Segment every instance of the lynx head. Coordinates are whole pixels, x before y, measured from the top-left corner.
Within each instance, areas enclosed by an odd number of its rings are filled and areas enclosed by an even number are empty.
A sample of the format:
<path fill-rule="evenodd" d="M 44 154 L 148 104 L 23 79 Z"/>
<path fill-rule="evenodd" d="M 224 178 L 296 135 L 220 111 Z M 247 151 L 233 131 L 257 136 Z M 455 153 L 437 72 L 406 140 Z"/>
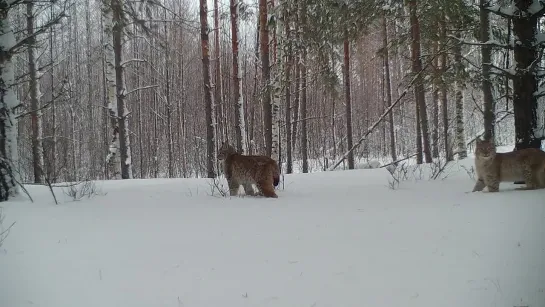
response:
<path fill-rule="evenodd" d="M 481 158 L 487 160 L 494 158 L 496 154 L 496 148 L 494 142 L 489 140 L 483 140 L 477 139 L 476 141 L 475 156 L 479 158 Z"/>
<path fill-rule="evenodd" d="M 219 149 L 217 155 L 218 160 L 223 160 L 227 158 L 228 156 L 233 154 L 236 153 L 236 149 L 227 142 L 223 142 L 221 147 Z"/>

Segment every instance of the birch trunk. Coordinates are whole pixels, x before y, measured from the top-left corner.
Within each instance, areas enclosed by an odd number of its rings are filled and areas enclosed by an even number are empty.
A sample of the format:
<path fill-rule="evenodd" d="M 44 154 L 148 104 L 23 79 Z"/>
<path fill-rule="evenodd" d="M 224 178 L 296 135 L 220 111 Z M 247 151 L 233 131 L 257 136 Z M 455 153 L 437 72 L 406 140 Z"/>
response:
<path fill-rule="evenodd" d="M 207 17 L 208 8 L 206 0 L 200 0 L 200 24 L 202 60 L 203 68 L 203 79 L 205 107 L 205 112 L 207 136 L 207 157 L 206 162 L 207 178 L 215 178 L 214 165 L 216 160 L 215 145 L 215 140 L 214 109 L 214 105 L 212 93 L 210 73 L 209 37 L 209 31 Z"/>
<path fill-rule="evenodd" d="M 268 16 L 267 0 L 259 0 L 260 47 L 261 53 L 262 77 L 262 99 L 263 121 L 263 127 L 265 146 L 265 154 L 270 157 L 272 156 L 273 137 L 272 130 L 273 119 L 272 116 L 271 91 L 270 61 L 269 56 L 269 39 Z"/>
<path fill-rule="evenodd" d="M 31 119 L 32 135 L 31 139 L 32 147 L 32 154 L 34 177 L 34 183 L 43 183 L 43 171 L 44 161 L 42 141 L 43 137 L 42 112 L 40 108 L 40 101 L 41 97 L 39 80 L 40 76 L 37 70 L 36 45 L 36 40 L 34 36 L 35 23 L 34 20 L 34 1 L 30 1 L 26 3 L 27 17 L 27 36 L 30 37 L 27 47 L 29 76 L 29 91 L 31 114 L 30 112 Z"/>
<path fill-rule="evenodd" d="M 5 201 L 19 193 L 17 183 L 19 181 L 17 173 L 15 170 L 18 163 L 17 141 L 17 120 L 14 114 L 14 110 L 20 104 L 12 86 L 15 82 L 13 56 L 11 49 L 16 43 L 14 34 L 8 18 L 8 12 L 10 8 L 9 0 L 0 0 L 0 103 L 0 171 L 3 175 L 0 179 L 0 201 Z"/>
<path fill-rule="evenodd" d="M 216 115 L 215 119 L 216 121 L 216 147 L 221 139 L 227 140 L 227 123 L 225 123 L 225 102 L 223 99 L 222 68 L 221 61 L 220 37 L 219 33 L 220 33 L 219 13 L 218 0 L 214 0 L 213 4 L 214 6 L 214 31 L 215 37 L 214 41 L 215 61 L 215 80 L 214 84 L 215 92 L 214 96 L 215 98 L 215 108 L 214 112 Z"/>
<path fill-rule="evenodd" d="M 481 48 L 482 68 L 482 82 L 483 100 L 484 122 L 484 140 L 493 140 L 495 132 L 495 109 L 492 91 L 492 85 L 490 79 L 490 64 L 492 64 L 491 53 L 491 46 L 486 44 L 490 38 L 490 19 L 488 10 L 486 8 L 488 1 L 486 0 L 480 0 L 480 40 L 482 44 Z"/>
<path fill-rule="evenodd" d="M 112 128 L 112 137 L 109 148 L 109 152 L 106 158 L 106 160 L 110 169 L 110 179 L 121 179 L 121 163 L 119 151 L 120 151 L 118 117 L 118 109 L 116 95 L 116 83 L 115 60 L 113 45 L 113 17 L 111 0 L 102 0 L 102 14 L 104 29 L 104 46 L 105 68 L 106 86 L 107 98 L 110 121 Z"/>
<path fill-rule="evenodd" d="M 242 91 L 242 76 L 239 58 L 239 40 L 240 36 L 239 25 L 240 0 L 230 0 L 231 23 L 232 45 L 233 76 L 233 84 L 235 107 L 235 134 L 237 151 L 242 152 L 247 152 L 248 150 L 245 140 L 246 140 L 246 132 L 244 112 L 244 103 Z"/>
<path fill-rule="evenodd" d="M 456 72 L 457 78 L 455 88 L 456 88 L 455 93 L 456 121 L 456 134 L 455 136 L 457 144 L 457 151 L 459 159 L 463 159 L 467 157 L 467 152 L 465 138 L 464 115 L 464 104 L 463 95 L 464 83 L 462 80 L 464 67 L 462 61 L 461 44 L 457 44 L 454 50 L 454 64 Z M 461 39 L 458 33 L 456 38 Z"/>
<path fill-rule="evenodd" d="M 115 72 L 117 96 L 117 108 L 118 116 L 119 138 L 120 153 L 121 165 L 121 179 L 131 179 L 133 175 L 132 172 L 132 166 L 130 144 L 129 122 L 128 119 L 129 113 L 126 107 L 125 102 L 126 89 L 125 86 L 122 48 L 125 23 L 124 19 L 123 2 L 125 0 L 111 0 L 113 16 L 113 44 L 115 63 Z"/>
<path fill-rule="evenodd" d="M 282 31 L 284 27 L 282 17 L 277 15 L 275 25 L 271 27 L 273 38 L 271 42 L 273 46 L 273 59 L 274 63 L 272 83 L 270 87 L 271 95 L 271 157 L 280 163 L 280 144 L 279 140 L 280 136 L 279 130 L 280 102 L 282 93 L 283 70 L 282 70 L 284 58 L 283 45 L 284 46 Z M 271 11 L 275 10 L 274 5 L 274 1 L 271 1 Z M 277 9 L 276 14 L 280 14 Z M 283 46 L 279 49 L 278 45 Z"/>

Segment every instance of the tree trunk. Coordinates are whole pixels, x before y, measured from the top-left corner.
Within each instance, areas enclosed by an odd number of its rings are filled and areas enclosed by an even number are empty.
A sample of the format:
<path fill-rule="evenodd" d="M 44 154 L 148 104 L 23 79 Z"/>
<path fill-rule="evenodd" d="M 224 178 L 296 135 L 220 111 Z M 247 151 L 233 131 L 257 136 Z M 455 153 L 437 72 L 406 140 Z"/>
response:
<path fill-rule="evenodd" d="M 270 83 L 271 79 L 270 72 L 269 49 L 269 40 L 268 19 L 267 0 L 259 0 L 260 45 L 262 70 L 262 87 L 263 95 L 262 99 L 263 117 L 263 126 L 265 142 L 265 154 L 271 158 L 272 152 L 273 138 L 272 131 L 272 120 L 273 122 L 272 113 L 271 96 Z"/>
<path fill-rule="evenodd" d="M 531 0 L 523 0 L 519 1 L 514 1 L 518 12 L 527 18 L 513 18 L 513 36 L 515 37 L 514 52 L 514 61 L 516 64 L 516 74 L 513 80 L 513 102 L 515 122 L 516 150 L 527 148 L 540 148 L 541 144 L 541 140 L 544 136 L 542 127 L 538 127 L 537 118 L 537 99 L 535 95 L 538 89 L 537 70 L 539 66 L 538 51 L 539 46 L 536 41 L 537 29 L 537 24 L 539 19 L 544 13 L 534 14 L 530 14 L 530 6 L 535 2 Z M 516 11 L 514 16 L 519 16 Z"/>
<path fill-rule="evenodd" d="M 345 26 L 344 33 L 344 41 L 343 45 L 344 53 L 343 78 L 344 87 L 346 123 L 347 143 L 347 148 L 353 148 L 352 122 L 352 110 L 351 103 L 350 80 L 350 43 L 348 39 L 348 31 Z M 348 169 L 354 169 L 354 156 L 352 151 L 347 155 L 348 165 Z"/>
<path fill-rule="evenodd" d="M 208 27 L 207 15 L 208 9 L 206 0 L 200 0 L 201 49 L 202 53 L 204 97 L 205 103 L 205 113 L 207 133 L 207 159 L 206 163 L 207 167 L 207 178 L 215 178 L 214 163 L 216 159 L 215 148 L 215 126 L 213 121 L 214 117 L 213 100 L 210 76 L 209 35 L 208 37 L 209 30 Z"/>
<path fill-rule="evenodd" d="M 271 157 L 280 163 L 281 162 L 280 147 L 280 131 L 279 127 L 280 117 L 280 103 L 282 94 L 283 70 L 283 66 L 282 62 L 285 61 L 283 49 L 284 45 L 283 39 L 283 19 L 276 17 L 276 22 L 271 25 L 272 39 L 270 42 L 273 48 L 273 61 L 271 83 L 270 87 L 271 103 Z M 269 1 L 270 8 L 269 11 L 275 11 L 275 7 L 274 0 Z M 278 45 L 282 46 L 282 48 L 278 49 Z"/>
<path fill-rule="evenodd" d="M 443 142 L 446 160 L 447 161 L 453 161 L 452 149 L 450 145 L 449 134 L 449 128 L 448 105 L 448 92 L 447 85 L 444 79 L 442 79 L 439 84 L 441 112 L 442 116 L 443 132 L 442 130 L 443 138 Z M 444 14 L 442 14 L 442 20 L 440 23 L 440 37 L 441 47 L 444 48 L 447 43 L 446 29 L 446 25 L 444 21 Z M 446 71 L 448 66 L 447 59 L 447 52 L 442 52 L 440 56 L 440 71 L 443 75 Z"/>
<path fill-rule="evenodd" d="M 109 148 L 109 152 L 106 160 L 110 169 L 110 179 L 121 179 L 121 165 L 119 149 L 120 149 L 119 139 L 118 110 L 116 96 L 116 83 L 115 60 L 113 45 L 113 24 L 112 3 L 108 0 L 103 0 L 102 14 L 104 29 L 104 46 L 105 68 L 106 88 L 109 114 L 112 130 L 112 139 Z"/>
<path fill-rule="evenodd" d="M 230 0 L 231 24 L 233 68 L 233 84 L 235 107 L 235 113 L 234 117 L 235 121 L 235 134 L 237 151 L 242 153 L 248 150 L 245 143 L 246 133 L 244 110 L 244 104 L 242 92 L 242 75 L 239 60 L 239 36 L 240 38 L 239 23 L 240 0 Z"/>
<path fill-rule="evenodd" d="M 29 94 L 30 98 L 32 137 L 32 154 L 34 177 L 34 182 L 39 184 L 43 182 L 43 168 L 44 162 L 42 142 L 42 112 L 40 109 L 40 89 L 39 78 L 37 69 L 36 46 L 36 40 L 34 36 L 35 23 L 34 20 L 34 1 L 30 1 L 26 3 L 27 13 L 27 36 L 31 37 L 28 42 L 27 49 L 28 56 L 29 82 Z"/>
<path fill-rule="evenodd" d="M 291 174 L 293 171 L 292 135 L 291 102 L 291 70 L 293 66 L 294 62 L 293 50 L 291 40 L 291 30 L 289 20 L 288 21 L 289 12 L 285 9 L 284 22 L 284 26 L 286 30 L 286 35 L 287 51 L 286 60 L 284 64 L 285 88 L 285 126 L 286 140 L 285 144 L 286 148 L 286 173 Z"/>
<path fill-rule="evenodd" d="M 164 34 L 167 39 L 165 39 L 165 95 L 166 101 L 167 137 L 168 159 L 168 177 L 171 178 L 175 177 L 174 170 L 174 165 L 173 146 L 172 119 L 172 109 L 170 83 L 170 46 L 168 36 L 167 28 L 167 24 L 164 22 Z M 167 19 L 166 8 L 163 15 L 163 18 Z"/>
<path fill-rule="evenodd" d="M 301 145 L 302 171 L 304 173 L 309 173 L 308 156 L 308 144 L 307 121 L 307 71 L 308 73 L 307 64 L 307 54 L 306 50 L 302 50 L 301 76 L 301 89 L 300 108 L 301 130 Z"/>
<path fill-rule="evenodd" d="M 482 44 L 481 48 L 482 68 L 482 82 L 483 100 L 484 122 L 484 140 L 494 140 L 495 128 L 495 105 L 493 100 L 492 87 L 490 79 L 490 64 L 492 63 L 491 52 L 491 46 L 486 44 L 490 38 L 490 22 L 489 13 L 486 7 L 489 1 L 487 0 L 480 0 L 480 40 Z"/>
<path fill-rule="evenodd" d="M 301 58 L 300 69 L 301 85 L 300 92 L 301 90 L 300 105 L 300 114 L 299 118 L 301 119 L 301 146 L 302 172 L 307 173 L 309 172 L 308 157 L 308 143 L 307 120 L 307 82 L 308 66 L 307 50 L 303 47 L 301 51 Z M 303 36 L 304 27 L 306 27 L 306 7 L 304 3 L 305 2 L 301 2 L 299 8 L 299 13 L 301 24 L 298 29 L 298 34 L 301 39 Z"/>
<path fill-rule="evenodd" d="M 216 147 L 219 140 L 227 140 L 227 130 L 225 120 L 225 103 L 223 98 L 222 70 L 220 56 L 221 58 L 220 39 L 220 32 L 219 13 L 218 0 L 214 0 L 214 33 L 215 37 L 214 41 L 215 61 L 215 80 L 214 84 L 215 92 L 215 108 L 214 112 L 216 116 Z"/>
<path fill-rule="evenodd" d="M 91 11 L 90 4 L 90 0 L 86 0 L 85 4 L 86 10 L 85 16 L 86 24 L 86 56 L 87 64 L 86 62 L 87 78 L 87 110 L 88 116 L 87 120 L 88 124 L 88 133 L 93 133 L 95 130 L 94 105 L 96 102 L 93 96 L 93 80 L 92 76 L 93 58 L 92 50 L 93 46 L 92 44 L 91 23 L 90 17 Z M 86 143 L 87 147 L 89 163 L 89 177 L 92 178 L 97 179 L 96 158 L 95 153 L 99 138 L 89 138 Z"/>
<path fill-rule="evenodd" d="M 387 14 L 383 13 L 382 18 L 383 45 L 383 65 L 385 88 L 386 101 L 386 105 L 389 107 L 392 103 L 392 97 L 390 71 L 390 67 L 389 62 L 390 60 L 388 46 L 388 29 L 386 15 Z M 395 140 L 394 117 L 393 112 L 389 112 L 388 117 L 389 124 L 390 146 L 390 150 L 392 161 L 397 161 L 396 145 Z"/>
<path fill-rule="evenodd" d="M 422 164 L 423 162 L 423 158 L 422 137 L 422 130 L 421 125 L 420 110 L 418 101 L 415 101 L 415 111 L 416 131 L 416 135 L 415 133 L 416 141 L 415 139 L 417 156 L 416 158 L 417 160 L 417 164 Z"/>
<path fill-rule="evenodd" d="M 130 145 L 129 123 L 128 119 L 129 113 L 125 105 L 125 97 L 126 91 L 124 77 L 124 70 L 122 57 L 123 31 L 125 26 L 123 6 L 123 0 L 112 0 L 113 24 L 113 45 L 115 60 L 115 67 L 116 89 L 119 135 L 119 139 L 121 166 L 121 179 L 132 179 L 132 167 Z"/>
<path fill-rule="evenodd" d="M 439 84 L 441 81 L 442 75 L 439 68 L 439 57 L 435 56 L 433 60 L 433 74 L 432 97 L 432 101 L 433 105 L 432 112 L 433 112 L 432 117 L 433 122 L 432 131 L 432 158 L 439 158 Z M 434 54 L 436 55 L 440 52 L 439 47 L 439 42 L 436 38 L 433 43 L 432 49 Z"/>
<path fill-rule="evenodd" d="M 17 97 L 13 89 L 15 78 L 11 50 L 15 41 L 15 37 L 10 25 L 8 14 L 10 7 L 9 1 L 4 0 L 0 0 L 0 36 L 2 39 L 0 42 L 0 172 L 5 175 L 0 176 L 0 201 L 6 201 L 18 193 L 17 182 L 17 173 L 15 170 L 18 162 L 17 149 L 17 120 L 14 115 L 14 110 L 19 104 Z"/>
<path fill-rule="evenodd" d="M 462 62 L 461 44 L 458 43 L 454 49 L 454 64 L 457 77 L 456 84 L 455 98 L 456 114 L 456 131 L 457 151 L 459 159 L 463 159 L 467 157 L 467 152 L 465 139 L 464 114 L 463 115 L 464 108 L 463 95 L 464 83 L 462 79 L 464 72 L 464 66 Z M 456 37 L 460 40 L 461 38 L 458 33 Z"/>
<path fill-rule="evenodd" d="M 422 140 L 422 149 L 426 163 L 432 163 L 432 158 L 430 148 L 429 133 L 427 111 L 425 97 L 425 92 L 423 84 L 423 79 L 421 75 L 422 70 L 420 32 L 420 26 L 417 14 L 417 0 L 409 0 L 408 2 L 410 14 L 411 34 L 411 49 L 412 69 L 413 73 L 418 75 L 415 81 L 414 87 L 415 101 L 417 105 L 417 116 L 420 120 Z"/>

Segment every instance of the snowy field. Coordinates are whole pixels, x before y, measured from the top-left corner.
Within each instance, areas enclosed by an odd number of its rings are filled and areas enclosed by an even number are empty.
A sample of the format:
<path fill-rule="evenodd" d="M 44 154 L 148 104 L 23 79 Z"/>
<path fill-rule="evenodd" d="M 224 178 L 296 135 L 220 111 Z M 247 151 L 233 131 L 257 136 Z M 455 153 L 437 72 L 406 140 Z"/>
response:
<path fill-rule="evenodd" d="M 60 205 L 55 205 L 47 188 L 28 186 L 35 203 L 21 199 L 3 204 L 5 217 L 4 226 L 16 222 L 0 251 L 0 306 L 89 307 L 215 307 L 264 306 L 299 307 L 365 307 L 484 307 L 545 306 L 545 191 L 515 191 L 516 185 L 502 184 L 500 193 L 470 193 L 475 182 L 459 164 L 453 164 L 436 180 L 430 180 L 427 173 L 401 181 L 396 189 L 390 189 L 391 175 L 384 169 L 326 172 L 285 176 L 276 199 L 211 196 L 211 185 L 207 179 L 138 180 L 96 183 L 103 194 L 73 202 L 59 190 Z M 461 164 L 472 166 L 472 158 Z"/>

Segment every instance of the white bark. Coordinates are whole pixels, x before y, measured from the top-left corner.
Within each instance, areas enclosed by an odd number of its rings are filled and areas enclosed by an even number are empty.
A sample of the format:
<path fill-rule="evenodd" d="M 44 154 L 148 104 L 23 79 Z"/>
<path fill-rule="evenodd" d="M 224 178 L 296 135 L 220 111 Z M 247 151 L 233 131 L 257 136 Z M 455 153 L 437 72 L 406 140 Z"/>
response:
<path fill-rule="evenodd" d="M 121 165 L 119 149 L 119 131 L 117 121 L 118 115 L 118 111 L 116 93 L 115 64 L 115 59 L 113 45 L 113 37 L 112 33 L 113 25 L 113 16 L 110 0 L 103 0 L 102 5 L 102 14 L 104 29 L 104 47 L 106 79 L 107 92 L 108 108 L 113 132 L 108 154 L 106 160 L 111 170 L 110 179 L 121 179 Z"/>
<path fill-rule="evenodd" d="M 456 100 L 456 136 L 455 136 L 457 143 L 457 151 L 459 159 L 467 158 L 467 151 L 465 139 L 464 117 L 463 110 L 464 112 L 463 94 L 463 90 L 462 86 L 458 80 L 456 87 L 456 92 L 455 96 Z"/>
<path fill-rule="evenodd" d="M 5 152 L 0 156 L 11 170 L 11 172 L 5 172 L 2 184 L 3 200 L 16 195 L 20 191 L 16 182 L 20 181 L 17 169 L 18 163 L 18 154 L 17 149 L 18 145 L 17 134 L 17 120 L 14 113 L 16 108 L 19 104 L 18 100 L 13 89 L 14 79 L 14 67 L 10 50 L 16 44 L 15 37 L 7 17 L 7 11 L 9 8 L 9 3 L 7 8 L 2 8 L 0 12 L 4 18 L 0 20 L 0 115 L 1 125 L 3 126 L 5 135 L 5 143 L 1 145 L 5 146 Z M 7 4 L 0 0 L 0 5 Z M 5 192 L 4 188 L 8 189 Z"/>
<path fill-rule="evenodd" d="M 29 91 L 31 112 L 32 132 L 32 149 L 34 176 L 34 183 L 43 183 L 44 159 L 42 141 L 43 132 L 42 121 L 42 112 L 40 108 L 40 100 L 41 96 L 39 79 L 40 75 L 37 69 L 36 45 L 36 38 L 31 38 L 27 47 L 29 75 L 30 79 Z M 27 35 L 29 36 L 34 35 L 35 22 L 34 21 L 34 3 L 30 1 L 27 5 Z"/>
<path fill-rule="evenodd" d="M 237 102 L 237 107 L 239 111 L 237 115 L 239 118 L 240 127 L 242 138 L 241 137 L 243 151 L 248 154 L 247 137 L 247 132 L 245 120 L 245 114 L 243 93 L 242 80 L 242 66 L 240 62 L 240 52 L 239 47 L 237 47 L 239 56 L 238 57 L 239 64 L 238 62 L 237 79 L 239 80 L 238 84 L 239 88 L 239 98 Z M 239 42 L 241 37 L 240 28 L 240 6 L 241 2 L 238 0 L 236 0 L 236 16 L 237 14 L 236 24 L 233 25 L 237 34 L 238 41 L 237 42 L 238 46 L 240 46 Z"/>
<path fill-rule="evenodd" d="M 271 39 L 275 36 L 274 33 L 276 33 L 276 38 L 277 42 L 275 47 L 277 53 L 276 62 L 272 71 L 271 97 L 272 133 L 272 138 L 271 157 L 280 163 L 279 140 L 279 128 L 280 114 L 279 110 L 281 101 L 281 94 L 282 88 L 281 84 L 283 75 L 282 64 L 284 54 L 283 49 L 284 44 L 282 39 L 284 34 L 283 29 L 282 17 L 278 11 L 275 17 L 276 25 L 272 30 L 273 35 L 270 35 Z M 270 44 L 271 47 L 274 44 Z"/>

